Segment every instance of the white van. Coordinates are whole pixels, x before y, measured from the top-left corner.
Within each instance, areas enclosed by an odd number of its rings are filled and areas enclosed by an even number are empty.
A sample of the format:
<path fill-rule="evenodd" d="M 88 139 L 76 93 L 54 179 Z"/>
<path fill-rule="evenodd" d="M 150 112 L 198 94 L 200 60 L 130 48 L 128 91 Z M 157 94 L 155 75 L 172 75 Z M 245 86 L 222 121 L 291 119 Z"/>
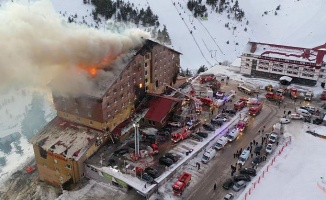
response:
<path fill-rule="evenodd" d="M 275 143 L 278 139 L 278 134 L 274 132 L 272 132 L 269 137 L 268 139 L 269 143 Z"/>
<path fill-rule="evenodd" d="M 305 117 L 310 117 L 311 115 L 311 113 L 308 113 L 310 112 L 304 109 L 298 108 L 297 107 L 295 111 L 297 111 L 295 112 Z"/>
<path fill-rule="evenodd" d="M 224 136 L 220 138 L 216 143 L 214 147 L 215 147 L 215 149 L 219 150 L 223 148 L 227 143 L 228 142 L 228 138 L 225 136 Z"/>
<path fill-rule="evenodd" d="M 241 164 L 243 166 L 248 158 L 250 154 L 250 150 L 246 149 L 244 150 L 243 151 L 240 156 L 238 162 L 237 160 L 237 164 Z"/>
<path fill-rule="evenodd" d="M 207 163 L 212 159 L 214 158 L 216 154 L 216 150 L 215 149 L 211 147 L 212 148 L 210 148 L 207 150 L 205 152 L 202 158 L 202 162 L 206 164 Z"/>
<path fill-rule="evenodd" d="M 228 141 L 231 142 L 235 140 L 239 135 L 240 133 L 239 129 L 233 129 L 229 134 L 228 136 L 227 134 Z"/>

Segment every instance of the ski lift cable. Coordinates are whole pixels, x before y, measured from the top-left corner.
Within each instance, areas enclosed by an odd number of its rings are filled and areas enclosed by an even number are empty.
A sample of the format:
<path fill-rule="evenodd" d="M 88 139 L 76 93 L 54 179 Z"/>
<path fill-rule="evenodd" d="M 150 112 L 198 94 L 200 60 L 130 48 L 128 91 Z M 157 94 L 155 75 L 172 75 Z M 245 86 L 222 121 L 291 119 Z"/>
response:
<path fill-rule="evenodd" d="M 191 34 L 191 35 L 197 46 L 203 57 L 210 66 L 213 66 L 208 60 L 205 56 L 198 43 L 195 37 L 194 38 L 194 34 Z M 175 8 L 178 14 L 179 13 L 180 13 L 178 9 L 175 5 L 173 1 L 174 0 L 171 0 L 171 2 Z M 185 20 L 182 20 L 190 33 L 191 30 L 186 23 Z M 180 16 L 181 18 L 183 17 L 181 16 Z"/>

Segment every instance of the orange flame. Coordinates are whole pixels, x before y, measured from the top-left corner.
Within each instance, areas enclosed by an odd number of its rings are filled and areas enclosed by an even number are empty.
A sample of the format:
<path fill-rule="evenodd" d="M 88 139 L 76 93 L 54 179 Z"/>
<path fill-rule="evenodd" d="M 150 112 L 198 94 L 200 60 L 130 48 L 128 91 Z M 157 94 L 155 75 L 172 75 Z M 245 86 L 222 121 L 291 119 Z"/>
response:
<path fill-rule="evenodd" d="M 109 64 L 116 59 L 117 56 L 111 56 L 113 55 L 109 56 L 108 56 L 104 58 L 100 61 L 97 63 L 92 65 L 88 65 L 80 64 L 78 66 L 79 68 L 84 70 L 88 72 L 92 77 L 96 76 L 97 73 L 99 69 L 103 69 L 107 67 L 108 65 Z"/>

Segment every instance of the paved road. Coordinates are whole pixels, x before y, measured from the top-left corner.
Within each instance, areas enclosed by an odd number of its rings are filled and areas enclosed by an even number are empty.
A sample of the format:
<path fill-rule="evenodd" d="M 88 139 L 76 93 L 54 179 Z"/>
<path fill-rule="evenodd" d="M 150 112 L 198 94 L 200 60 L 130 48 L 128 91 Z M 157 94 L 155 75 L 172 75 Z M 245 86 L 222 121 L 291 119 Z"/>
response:
<path fill-rule="evenodd" d="M 272 103 L 266 101 L 262 112 L 256 117 L 251 119 L 250 123 L 247 129 L 243 135 L 238 139 L 232 143 L 230 143 L 221 151 L 219 156 L 212 160 L 213 164 L 208 171 L 204 172 L 206 178 L 198 182 L 189 193 L 185 194 L 184 199 L 196 200 L 201 199 L 222 199 L 226 192 L 222 187 L 223 182 L 230 177 L 231 170 L 230 165 L 234 165 L 237 160 L 232 155 L 240 148 L 244 149 L 254 139 L 259 142 L 261 137 L 257 132 L 265 125 L 267 129 L 271 129 L 271 127 L 279 118 L 283 112 L 284 108 L 280 109 Z M 217 188 L 215 192 L 213 190 L 213 186 L 215 182 L 217 184 Z M 251 162 L 250 159 L 247 164 Z"/>

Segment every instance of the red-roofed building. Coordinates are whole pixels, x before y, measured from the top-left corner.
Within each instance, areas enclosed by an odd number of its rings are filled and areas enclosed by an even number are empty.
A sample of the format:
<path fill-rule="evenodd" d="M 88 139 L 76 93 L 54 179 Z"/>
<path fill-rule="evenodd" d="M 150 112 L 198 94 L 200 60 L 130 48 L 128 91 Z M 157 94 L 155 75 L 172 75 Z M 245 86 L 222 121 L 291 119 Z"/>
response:
<path fill-rule="evenodd" d="M 246 47 L 241 57 L 240 73 L 256 77 L 263 77 L 280 80 L 278 79 L 283 76 L 288 76 L 292 78 L 292 82 L 309 85 L 315 85 L 317 81 L 324 82 L 326 81 L 325 65 L 326 61 L 326 44 L 313 48 L 308 48 L 296 47 L 272 44 L 253 42 L 249 42 Z"/>
<path fill-rule="evenodd" d="M 146 126 L 151 126 L 156 128 L 160 128 L 166 125 L 169 118 L 172 115 L 176 112 L 181 109 L 182 99 L 179 99 L 171 97 L 155 95 L 151 95 L 148 100 L 146 104 L 147 105 L 149 109 L 148 111 L 141 121 L 141 125 Z"/>

